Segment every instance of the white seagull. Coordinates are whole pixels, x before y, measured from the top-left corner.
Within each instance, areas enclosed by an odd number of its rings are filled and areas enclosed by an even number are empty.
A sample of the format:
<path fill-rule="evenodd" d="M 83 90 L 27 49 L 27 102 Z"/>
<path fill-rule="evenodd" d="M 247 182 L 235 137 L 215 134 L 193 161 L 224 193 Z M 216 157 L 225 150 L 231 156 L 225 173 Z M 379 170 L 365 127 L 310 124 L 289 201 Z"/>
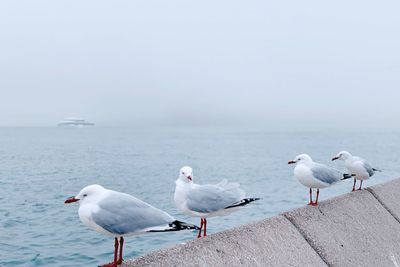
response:
<path fill-rule="evenodd" d="M 179 209 L 188 215 L 201 218 L 198 236 L 199 239 L 203 228 L 203 236 L 206 236 L 207 220 L 206 218 L 210 217 L 227 215 L 241 207 L 259 199 L 260 198 L 246 198 L 245 193 L 240 187 L 240 183 L 229 183 L 226 179 L 217 184 L 209 184 L 201 185 L 193 183 L 193 172 L 191 167 L 186 166 L 180 169 L 179 177 L 176 181 L 176 187 L 174 197 L 175 204 Z"/>
<path fill-rule="evenodd" d="M 115 237 L 115 245 L 114 258 L 113 262 L 103 265 L 105 267 L 115 267 L 123 262 L 122 252 L 124 241 L 124 236 L 129 236 L 142 234 L 152 232 L 176 231 L 188 229 L 199 229 L 197 226 L 178 221 L 167 213 L 156 208 L 130 195 L 115 191 L 109 190 L 99 185 L 89 185 L 81 190 L 77 196 L 68 198 L 65 202 L 66 204 L 79 201 L 79 216 L 82 222 L 88 227 L 101 233 Z M 118 256 L 118 246 L 119 248 L 119 259 Z"/>
<path fill-rule="evenodd" d="M 354 177 L 354 182 L 352 191 L 355 191 L 356 184 L 356 180 L 360 180 L 360 185 L 358 189 L 359 190 L 361 190 L 363 180 L 369 179 L 370 177 L 374 175 L 375 172 L 380 171 L 380 170 L 373 168 L 371 164 L 362 158 L 356 156 L 352 156 L 349 152 L 345 151 L 340 151 L 336 156 L 332 158 L 332 161 L 337 160 L 337 159 L 344 160 L 345 165 L 348 170 Z"/>
<path fill-rule="evenodd" d="M 302 154 L 297 156 L 294 160 L 288 162 L 288 164 L 297 164 L 294 170 L 294 174 L 300 183 L 309 188 L 310 197 L 310 201 L 307 205 L 318 206 L 319 189 L 328 187 L 342 180 L 351 178 L 352 175 L 344 174 L 337 170 L 322 164 L 314 162 L 310 156 L 306 154 Z M 316 200 L 314 203 L 312 200 L 312 191 L 313 187 L 317 189 Z"/>

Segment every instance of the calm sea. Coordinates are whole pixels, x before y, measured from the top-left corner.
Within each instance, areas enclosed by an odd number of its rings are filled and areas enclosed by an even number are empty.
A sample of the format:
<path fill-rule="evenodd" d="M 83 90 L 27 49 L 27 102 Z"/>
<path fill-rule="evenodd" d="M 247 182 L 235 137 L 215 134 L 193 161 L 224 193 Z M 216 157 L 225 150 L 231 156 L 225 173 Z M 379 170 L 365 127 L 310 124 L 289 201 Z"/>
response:
<path fill-rule="evenodd" d="M 263 198 L 259 202 L 227 217 L 210 218 L 207 232 L 213 233 L 258 220 L 304 205 L 308 200 L 308 190 L 299 184 L 293 176 L 293 167 L 286 163 L 300 153 L 309 153 L 315 160 L 343 169 L 341 162 L 329 162 L 338 151 L 345 149 L 369 160 L 377 167 L 385 170 L 366 182 L 366 186 L 384 182 L 400 176 L 400 132 L 295 132 L 241 131 L 222 129 L 155 129 L 143 130 L 95 127 L 83 129 L 39 128 L 0 128 L 0 266 L 93 266 L 111 261 L 113 253 L 113 239 L 86 228 L 80 221 L 78 215 L 78 205 L 67 205 L 63 203 L 66 198 L 79 192 L 84 186 L 96 183 L 111 189 L 128 193 L 170 213 L 178 219 L 198 224 L 197 219 L 183 215 L 174 207 L 173 194 L 179 168 L 186 164 L 193 167 L 195 181 L 199 183 L 212 183 L 225 179 L 240 182 L 248 195 Z M 143 236 L 127 238 L 125 249 L 125 259 L 132 258 L 163 247 L 171 246 L 195 238 L 196 233 L 187 231 L 182 232 L 151 234 Z M 349 192 L 353 181 L 345 181 L 331 188 L 322 190 L 321 199 Z"/>

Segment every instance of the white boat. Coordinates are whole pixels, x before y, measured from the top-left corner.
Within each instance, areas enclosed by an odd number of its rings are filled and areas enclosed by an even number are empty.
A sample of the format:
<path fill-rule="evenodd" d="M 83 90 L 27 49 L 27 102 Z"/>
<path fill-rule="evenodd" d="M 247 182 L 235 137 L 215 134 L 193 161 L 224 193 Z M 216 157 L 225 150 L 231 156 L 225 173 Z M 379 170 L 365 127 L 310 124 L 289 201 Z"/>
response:
<path fill-rule="evenodd" d="M 62 120 L 56 124 L 60 127 L 74 127 L 81 128 L 96 125 L 92 122 L 86 122 L 84 119 L 80 118 L 66 118 Z"/>

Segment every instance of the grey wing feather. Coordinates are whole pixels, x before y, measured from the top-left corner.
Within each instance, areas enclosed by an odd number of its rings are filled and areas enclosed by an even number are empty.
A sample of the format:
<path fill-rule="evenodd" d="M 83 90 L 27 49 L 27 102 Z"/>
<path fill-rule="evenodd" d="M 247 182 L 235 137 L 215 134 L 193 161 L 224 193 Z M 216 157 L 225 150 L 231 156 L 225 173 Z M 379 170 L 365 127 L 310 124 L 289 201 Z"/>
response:
<path fill-rule="evenodd" d="M 196 212 L 205 213 L 215 212 L 223 209 L 241 200 L 244 196 L 244 191 L 240 189 L 238 184 L 230 184 L 224 183 L 224 185 L 231 185 L 225 188 L 215 185 L 200 185 L 191 189 L 188 193 L 186 204 L 188 209 Z"/>
<path fill-rule="evenodd" d="M 370 163 L 363 160 L 362 162 L 364 167 L 368 173 L 370 177 L 374 175 L 374 171 Z"/>
<path fill-rule="evenodd" d="M 97 224 L 108 231 L 112 233 L 121 235 L 138 231 L 151 227 L 166 225 L 174 221 L 174 218 L 168 214 L 130 195 L 117 192 L 113 192 L 110 196 L 99 203 L 99 211 L 93 214 L 92 217 L 96 224 Z"/>
<path fill-rule="evenodd" d="M 337 170 L 321 164 L 317 164 L 311 168 L 314 177 L 319 180 L 323 182 L 328 184 L 332 184 L 339 181 L 343 176 L 341 172 Z"/>

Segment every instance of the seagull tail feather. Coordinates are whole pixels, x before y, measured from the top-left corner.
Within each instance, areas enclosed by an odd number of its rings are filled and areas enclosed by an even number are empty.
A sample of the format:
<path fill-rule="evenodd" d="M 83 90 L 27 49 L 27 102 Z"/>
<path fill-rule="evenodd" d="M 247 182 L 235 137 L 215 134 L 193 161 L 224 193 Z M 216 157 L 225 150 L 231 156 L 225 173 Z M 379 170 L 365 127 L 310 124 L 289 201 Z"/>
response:
<path fill-rule="evenodd" d="M 163 229 L 154 229 L 147 231 L 150 232 L 167 232 L 172 231 L 191 230 L 198 230 L 200 229 L 198 226 L 180 221 L 176 220 L 168 224 L 167 228 Z"/>
<path fill-rule="evenodd" d="M 262 198 L 245 198 L 241 200 L 240 201 L 233 204 L 225 208 L 226 209 L 234 208 L 237 207 L 244 206 L 254 201 L 260 200 Z"/>
<path fill-rule="evenodd" d="M 176 230 L 174 231 L 187 230 L 199 230 L 200 228 L 198 226 L 191 224 L 176 220 L 175 221 L 171 223 L 173 228 Z"/>
<path fill-rule="evenodd" d="M 352 174 L 343 174 L 343 178 L 340 180 L 344 180 L 352 178 L 352 177 L 356 175 Z"/>

